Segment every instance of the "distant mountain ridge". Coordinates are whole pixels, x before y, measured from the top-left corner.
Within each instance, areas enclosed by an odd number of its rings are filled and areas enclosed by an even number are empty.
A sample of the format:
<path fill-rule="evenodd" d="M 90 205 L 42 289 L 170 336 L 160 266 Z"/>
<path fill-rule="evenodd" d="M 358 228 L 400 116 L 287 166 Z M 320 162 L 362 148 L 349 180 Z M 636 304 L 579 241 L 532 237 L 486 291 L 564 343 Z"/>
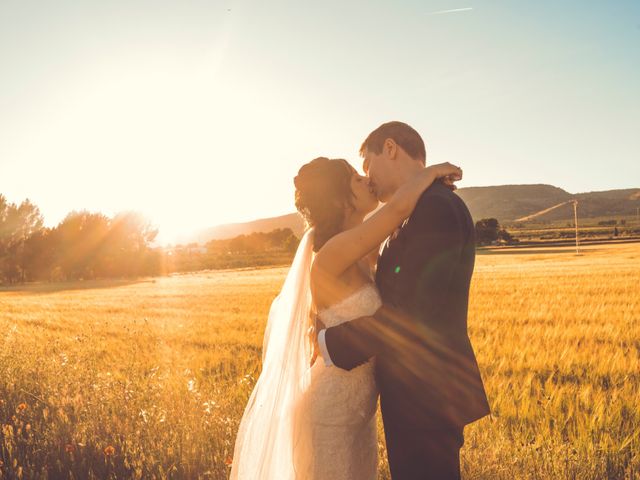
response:
<path fill-rule="evenodd" d="M 531 185 L 512 185 L 460 188 L 457 192 L 467 205 L 474 219 L 478 220 L 482 218 L 496 218 L 502 223 L 512 221 L 525 215 L 532 214 L 572 198 L 571 194 L 560 188 L 554 186 L 541 184 Z"/>
<path fill-rule="evenodd" d="M 205 243 L 214 239 L 223 239 L 232 238 L 239 235 L 247 235 L 256 232 L 269 232 L 275 229 L 282 228 L 291 228 L 299 238 L 304 230 L 304 222 L 301 216 L 297 212 L 280 216 L 267 218 L 246 222 L 219 225 L 199 231 L 190 241 L 201 243 Z"/>
<path fill-rule="evenodd" d="M 581 218 L 591 218 L 608 216 L 635 215 L 637 207 L 640 207 L 640 188 L 613 190 L 572 194 L 560 188 L 551 185 L 541 184 L 532 185 L 512 185 L 462 188 L 457 191 L 468 207 L 475 220 L 482 218 L 496 218 L 502 223 L 508 223 L 525 216 L 533 214 L 558 204 L 572 200 L 578 200 L 578 211 Z M 573 218 L 573 211 L 570 205 L 552 211 L 539 218 L 550 221 L 569 219 Z"/>
<path fill-rule="evenodd" d="M 489 218 L 496 218 L 502 223 L 509 223 L 518 218 L 530 215 L 563 202 L 575 199 L 578 203 L 578 210 L 581 218 L 589 218 L 626 215 L 634 215 L 640 204 L 640 188 L 613 190 L 572 194 L 558 187 L 544 184 L 532 184 L 528 185 L 510 185 L 460 188 L 456 192 L 466 203 L 474 219 Z M 222 239 L 255 232 L 266 232 L 279 228 L 291 228 L 296 235 L 300 236 L 304 229 L 303 219 L 297 212 L 285 215 L 260 219 L 248 222 L 219 225 L 202 230 L 193 236 L 189 241 L 204 243 L 213 239 Z M 573 218 L 573 210 L 569 205 L 552 211 L 539 218 L 546 220 L 569 220 Z"/>

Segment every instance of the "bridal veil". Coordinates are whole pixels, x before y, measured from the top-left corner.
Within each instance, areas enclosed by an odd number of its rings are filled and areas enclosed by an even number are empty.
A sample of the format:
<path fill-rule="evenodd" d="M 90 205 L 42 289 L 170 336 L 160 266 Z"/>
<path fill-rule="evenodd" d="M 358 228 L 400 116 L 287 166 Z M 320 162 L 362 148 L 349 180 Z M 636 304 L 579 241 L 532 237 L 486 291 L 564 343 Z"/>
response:
<path fill-rule="evenodd" d="M 280 293 L 272 303 L 264 336 L 262 359 L 262 370 L 244 412 L 237 435 L 230 479 L 235 480 L 292 480 L 306 477 L 306 472 L 297 471 L 295 466 L 308 465 L 311 453 L 307 441 L 298 441 L 300 420 L 296 414 L 303 395 L 309 384 L 309 369 L 310 347 L 307 336 L 312 302 L 310 288 L 310 271 L 313 253 L 313 229 L 309 229 L 302 238 Z"/>

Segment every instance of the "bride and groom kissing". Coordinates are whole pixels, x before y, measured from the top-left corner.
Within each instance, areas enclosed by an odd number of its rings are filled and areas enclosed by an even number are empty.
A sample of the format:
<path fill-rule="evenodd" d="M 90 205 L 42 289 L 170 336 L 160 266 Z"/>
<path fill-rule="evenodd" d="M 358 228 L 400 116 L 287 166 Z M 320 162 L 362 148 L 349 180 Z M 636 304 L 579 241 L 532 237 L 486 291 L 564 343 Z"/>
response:
<path fill-rule="evenodd" d="M 474 226 L 466 205 L 454 192 L 453 182 L 462 178 L 462 170 L 448 163 L 426 167 L 426 148 L 418 132 L 403 122 L 388 122 L 371 132 L 360 148 L 365 176 L 361 176 L 346 160 L 317 158 L 302 166 L 295 178 L 295 205 L 308 224 L 282 288 L 271 307 L 264 337 L 261 372 L 242 417 L 236 441 L 230 478 L 244 480 L 372 480 L 378 476 L 378 445 L 375 413 L 379 396 L 391 478 L 395 479 L 460 479 L 459 451 L 463 444 L 463 427 L 489 414 L 489 406 L 467 330 L 469 287 L 475 260 Z"/>

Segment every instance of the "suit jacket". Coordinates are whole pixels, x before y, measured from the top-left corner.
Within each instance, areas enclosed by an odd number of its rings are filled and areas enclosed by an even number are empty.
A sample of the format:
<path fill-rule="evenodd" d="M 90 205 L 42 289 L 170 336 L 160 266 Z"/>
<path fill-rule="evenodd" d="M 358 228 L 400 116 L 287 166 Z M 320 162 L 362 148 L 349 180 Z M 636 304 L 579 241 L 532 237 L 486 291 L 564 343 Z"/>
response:
<path fill-rule="evenodd" d="M 356 319 L 325 331 L 325 344 L 335 366 L 349 370 L 375 356 L 377 379 L 385 428 L 447 428 L 464 426 L 488 414 L 490 410 L 475 356 L 467 332 L 467 319 L 469 288 L 475 261 L 475 228 L 467 207 L 457 195 L 440 183 L 434 183 L 420 198 L 412 214 L 387 241 L 379 256 L 376 275 L 376 282 L 385 305 L 375 316 Z"/>

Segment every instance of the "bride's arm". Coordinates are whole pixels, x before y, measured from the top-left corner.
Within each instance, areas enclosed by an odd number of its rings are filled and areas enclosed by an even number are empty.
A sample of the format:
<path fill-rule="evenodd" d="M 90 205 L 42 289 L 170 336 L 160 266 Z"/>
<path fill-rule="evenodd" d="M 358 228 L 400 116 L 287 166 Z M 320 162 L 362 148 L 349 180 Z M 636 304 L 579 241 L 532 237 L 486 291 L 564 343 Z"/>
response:
<path fill-rule="evenodd" d="M 320 249 L 314 261 L 312 275 L 327 278 L 337 278 L 352 265 L 378 246 L 410 215 L 423 192 L 437 179 L 443 177 L 452 177 L 459 180 L 462 176 L 462 172 L 459 168 L 448 163 L 444 163 L 424 168 L 414 178 L 400 187 L 386 204 L 365 221 L 356 227 L 345 231 L 333 237 Z"/>
<path fill-rule="evenodd" d="M 375 271 L 376 266 L 379 253 L 380 249 L 380 244 L 377 244 L 374 249 L 369 252 L 366 256 L 366 260 L 369 271 L 373 274 Z"/>
<path fill-rule="evenodd" d="M 358 318 L 321 331 L 318 335 L 319 349 L 326 366 L 332 365 L 349 370 L 381 353 L 397 359 L 407 354 L 414 360 L 421 358 L 428 364 L 424 349 L 415 351 L 416 345 L 429 345 L 439 337 L 431 335 L 435 331 L 445 331 L 450 317 L 448 312 L 456 301 L 451 292 L 465 289 L 452 281 L 453 272 L 460 267 L 460 260 L 465 251 L 472 251 L 475 247 L 472 226 L 465 226 L 458 218 L 451 202 L 439 196 L 426 196 L 421 199 L 409 223 L 403 229 L 405 236 L 402 252 L 395 255 L 394 264 L 398 266 L 394 278 L 395 289 L 394 308 L 384 304 L 373 316 Z M 436 345 L 428 351 L 439 351 L 442 347 Z"/>

